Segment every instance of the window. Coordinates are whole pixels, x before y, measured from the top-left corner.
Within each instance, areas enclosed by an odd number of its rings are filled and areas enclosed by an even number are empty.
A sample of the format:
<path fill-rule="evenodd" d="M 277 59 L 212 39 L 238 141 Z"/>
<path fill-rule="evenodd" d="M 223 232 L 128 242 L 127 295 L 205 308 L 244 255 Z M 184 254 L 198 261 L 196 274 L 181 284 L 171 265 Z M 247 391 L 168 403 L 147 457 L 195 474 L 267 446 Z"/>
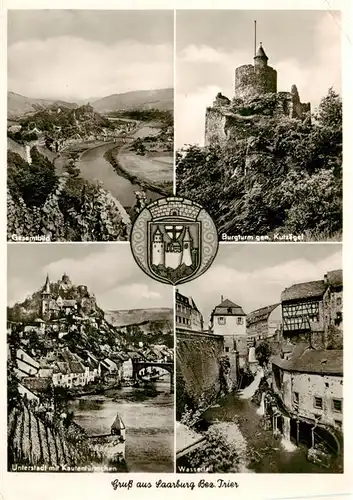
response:
<path fill-rule="evenodd" d="M 342 421 L 338 420 L 334 420 L 334 422 L 335 426 L 336 426 L 341 429 L 342 429 Z"/>
<path fill-rule="evenodd" d="M 299 403 L 299 394 L 298 392 L 294 392 L 293 395 L 293 403 L 298 405 Z"/>
<path fill-rule="evenodd" d="M 334 412 L 337 412 L 342 413 L 342 400 L 340 399 L 333 399 L 332 402 L 332 407 Z"/>
<path fill-rule="evenodd" d="M 321 409 L 323 408 L 323 399 L 320 397 L 314 397 L 314 408 Z"/>
<path fill-rule="evenodd" d="M 242 317 L 238 317 L 237 319 L 237 323 L 238 325 L 242 325 L 243 323 L 243 318 Z"/>
<path fill-rule="evenodd" d="M 225 347 L 225 352 L 229 353 L 227 352 L 229 352 L 229 347 Z"/>
<path fill-rule="evenodd" d="M 218 324 L 223 325 L 227 324 L 226 323 L 226 321 L 225 317 L 218 317 Z"/>
<path fill-rule="evenodd" d="M 342 299 L 341 297 L 337 297 L 336 302 L 337 306 L 341 306 L 342 304 Z"/>
<path fill-rule="evenodd" d="M 228 314 L 232 314 L 232 308 L 228 308 L 227 310 Z"/>
<path fill-rule="evenodd" d="M 328 389 L 329 387 L 329 383 L 327 382 L 326 381 L 325 385 Z"/>

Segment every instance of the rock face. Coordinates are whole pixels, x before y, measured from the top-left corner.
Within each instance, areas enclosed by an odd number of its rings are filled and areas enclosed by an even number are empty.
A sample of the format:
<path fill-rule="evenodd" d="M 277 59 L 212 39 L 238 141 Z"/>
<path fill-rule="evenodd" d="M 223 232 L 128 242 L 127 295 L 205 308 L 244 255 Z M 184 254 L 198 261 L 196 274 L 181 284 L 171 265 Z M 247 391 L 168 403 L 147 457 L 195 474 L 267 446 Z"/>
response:
<path fill-rule="evenodd" d="M 208 405 L 217 397 L 227 380 L 226 369 L 222 377 L 221 359 L 223 355 L 223 338 L 212 335 L 203 334 L 177 333 L 176 361 L 177 375 L 177 418 L 183 413 L 185 404 L 192 404 L 196 407 L 201 404 Z"/>

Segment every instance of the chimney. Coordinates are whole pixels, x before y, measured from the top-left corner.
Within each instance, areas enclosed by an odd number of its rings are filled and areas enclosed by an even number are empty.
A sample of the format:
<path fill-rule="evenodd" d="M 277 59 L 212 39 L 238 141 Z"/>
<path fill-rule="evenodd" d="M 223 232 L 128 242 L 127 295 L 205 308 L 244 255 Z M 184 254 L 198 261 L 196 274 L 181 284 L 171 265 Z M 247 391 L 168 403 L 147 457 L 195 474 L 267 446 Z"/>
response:
<path fill-rule="evenodd" d="M 224 299 L 223 295 L 221 295 L 221 303 L 222 303 Z"/>
<path fill-rule="evenodd" d="M 324 276 L 324 281 L 327 285 L 328 281 L 328 276 L 327 272 Z"/>

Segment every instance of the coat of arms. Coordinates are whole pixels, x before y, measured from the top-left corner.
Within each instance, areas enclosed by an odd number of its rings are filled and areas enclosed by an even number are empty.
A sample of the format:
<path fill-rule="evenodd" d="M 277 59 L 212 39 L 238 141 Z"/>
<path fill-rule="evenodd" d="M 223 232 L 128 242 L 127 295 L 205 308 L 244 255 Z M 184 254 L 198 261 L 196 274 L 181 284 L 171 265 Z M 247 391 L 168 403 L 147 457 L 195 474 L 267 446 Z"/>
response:
<path fill-rule="evenodd" d="M 133 226 L 130 241 L 133 254 L 137 263 L 145 272 L 156 280 L 174 285 L 195 279 L 209 268 L 218 250 L 218 237 L 216 228 L 212 219 L 202 206 L 188 199 L 177 197 L 169 197 L 160 199 L 150 204 L 141 211 Z"/>

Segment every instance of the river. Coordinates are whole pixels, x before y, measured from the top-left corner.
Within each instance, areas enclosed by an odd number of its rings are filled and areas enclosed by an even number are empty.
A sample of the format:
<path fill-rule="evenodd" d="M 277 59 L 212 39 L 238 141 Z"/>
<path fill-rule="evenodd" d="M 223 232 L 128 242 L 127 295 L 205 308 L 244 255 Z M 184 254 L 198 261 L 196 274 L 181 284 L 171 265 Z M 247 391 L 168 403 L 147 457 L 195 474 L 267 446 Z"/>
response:
<path fill-rule="evenodd" d="M 233 423 L 237 425 L 242 435 L 247 442 L 247 447 L 252 458 L 247 465 L 250 472 L 263 473 L 333 473 L 339 471 L 334 469 L 327 469 L 314 464 L 308 461 L 306 457 L 307 449 L 303 444 L 297 448 L 293 446 L 293 451 L 287 451 L 279 439 L 277 439 L 272 435 L 272 431 L 264 428 L 262 415 L 258 411 L 258 407 L 249 399 L 243 399 L 235 392 L 223 397 L 213 406 L 207 410 L 203 416 L 204 421 L 210 425 L 219 422 L 224 422 Z"/>
<path fill-rule="evenodd" d="M 88 435 L 109 434 L 111 426 L 118 411 L 126 427 L 126 464 L 129 472 L 173 472 L 174 468 L 174 397 L 169 391 L 169 376 L 151 385 L 148 390 L 141 388 L 125 387 L 108 391 L 103 395 L 83 396 L 69 402 L 69 410 L 74 412 L 74 421 L 85 429 Z"/>
<path fill-rule="evenodd" d="M 140 191 L 141 187 L 137 184 L 133 184 L 128 179 L 117 174 L 110 163 L 104 157 L 105 152 L 115 147 L 115 143 L 108 143 L 88 150 L 82 154 L 77 164 L 80 169 L 82 177 L 88 181 L 92 182 L 97 181 L 101 181 L 105 189 L 109 191 L 124 207 L 130 207 L 134 206 L 136 202 L 135 191 Z M 154 200 L 160 198 L 160 194 L 147 190 L 146 192 L 148 200 Z"/>

